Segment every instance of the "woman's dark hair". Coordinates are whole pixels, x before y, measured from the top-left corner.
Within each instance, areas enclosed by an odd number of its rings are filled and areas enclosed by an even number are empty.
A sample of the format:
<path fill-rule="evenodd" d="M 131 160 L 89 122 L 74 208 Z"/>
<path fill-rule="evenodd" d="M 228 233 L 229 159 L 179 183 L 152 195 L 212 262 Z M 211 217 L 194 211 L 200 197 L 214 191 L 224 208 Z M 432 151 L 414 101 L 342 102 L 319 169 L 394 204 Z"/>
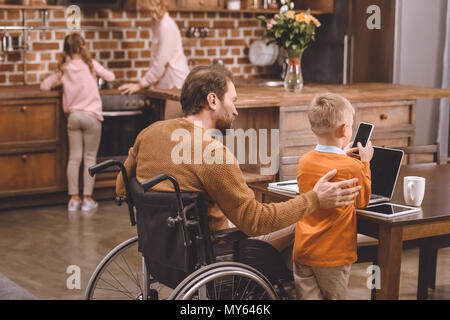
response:
<path fill-rule="evenodd" d="M 180 101 L 181 103 L 184 116 L 198 114 L 204 107 L 207 102 L 207 97 L 209 93 L 215 93 L 220 100 L 222 100 L 227 89 L 227 81 L 233 81 L 233 76 L 230 71 L 221 66 L 215 65 L 204 65 L 195 67 L 186 78 L 182 88 Z"/>

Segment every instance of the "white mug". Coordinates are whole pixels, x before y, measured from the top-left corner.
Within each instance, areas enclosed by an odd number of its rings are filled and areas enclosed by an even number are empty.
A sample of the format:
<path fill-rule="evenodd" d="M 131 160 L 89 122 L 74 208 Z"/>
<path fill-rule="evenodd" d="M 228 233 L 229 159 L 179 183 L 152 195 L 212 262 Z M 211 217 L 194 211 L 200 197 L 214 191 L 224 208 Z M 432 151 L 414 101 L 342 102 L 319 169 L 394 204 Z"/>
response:
<path fill-rule="evenodd" d="M 426 179 L 422 177 L 414 176 L 405 176 L 404 179 L 404 184 L 403 189 L 405 204 L 413 206 L 420 206 L 422 202 L 424 196 Z"/>

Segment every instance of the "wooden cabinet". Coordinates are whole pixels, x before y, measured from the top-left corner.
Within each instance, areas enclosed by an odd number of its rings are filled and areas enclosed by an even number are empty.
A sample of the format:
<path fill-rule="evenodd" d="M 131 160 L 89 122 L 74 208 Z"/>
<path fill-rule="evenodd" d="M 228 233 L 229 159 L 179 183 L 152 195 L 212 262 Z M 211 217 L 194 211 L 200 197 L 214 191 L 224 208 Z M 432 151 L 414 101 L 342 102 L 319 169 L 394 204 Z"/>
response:
<path fill-rule="evenodd" d="M 334 13 L 334 0 L 294 0 L 295 7 L 295 10 L 304 10 L 311 9 L 311 11 L 319 11 L 324 14 Z"/>
<path fill-rule="evenodd" d="M 66 156 L 65 129 L 62 112 L 60 106 L 60 98 L 52 98 L 45 97 L 29 99 L 10 99 L 0 102 L 0 167 L 2 171 L 0 175 L 0 209 L 10 205 L 11 196 L 24 196 L 65 190 L 65 172 Z"/>
<path fill-rule="evenodd" d="M 413 110 L 415 101 L 406 101 L 391 101 L 359 103 L 353 103 L 355 110 L 353 133 L 355 135 L 359 122 L 368 122 L 374 124 L 374 129 L 371 140 L 374 146 L 397 147 L 407 146 L 411 144 L 414 133 L 414 127 Z M 314 149 L 318 142 L 316 137 L 311 130 L 307 115 L 308 105 L 295 107 L 284 107 L 280 108 L 280 161 L 279 180 L 296 179 L 298 161 L 302 155 Z M 404 162 L 408 161 L 406 156 Z"/>

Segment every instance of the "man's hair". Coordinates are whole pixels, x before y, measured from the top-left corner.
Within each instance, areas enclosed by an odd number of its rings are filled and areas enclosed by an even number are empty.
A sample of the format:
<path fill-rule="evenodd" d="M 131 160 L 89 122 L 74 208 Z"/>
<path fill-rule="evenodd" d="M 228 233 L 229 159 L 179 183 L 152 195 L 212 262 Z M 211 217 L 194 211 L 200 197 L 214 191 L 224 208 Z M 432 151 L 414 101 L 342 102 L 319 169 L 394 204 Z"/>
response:
<path fill-rule="evenodd" d="M 201 65 L 203 66 L 198 66 L 191 70 L 191 71 L 186 78 L 182 88 L 180 101 L 181 103 L 184 116 L 197 114 L 203 110 L 207 102 L 207 97 L 209 93 L 215 93 L 220 100 L 222 100 L 227 90 L 227 82 L 229 81 L 233 82 L 233 76 L 231 72 L 222 66 L 214 65 Z"/>
<path fill-rule="evenodd" d="M 332 93 L 319 93 L 313 99 L 308 110 L 308 118 L 313 132 L 319 135 L 327 133 L 335 129 L 346 122 L 351 117 L 353 117 L 355 112 L 353 107 L 348 100 L 340 95 Z"/>

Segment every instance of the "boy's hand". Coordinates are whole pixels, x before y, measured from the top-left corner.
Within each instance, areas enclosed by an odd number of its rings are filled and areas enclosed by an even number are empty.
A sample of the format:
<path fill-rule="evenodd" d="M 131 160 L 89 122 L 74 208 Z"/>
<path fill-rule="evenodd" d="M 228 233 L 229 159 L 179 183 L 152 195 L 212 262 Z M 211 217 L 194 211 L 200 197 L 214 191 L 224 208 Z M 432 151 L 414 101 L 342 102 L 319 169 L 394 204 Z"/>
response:
<path fill-rule="evenodd" d="M 338 170 L 334 169 L 323 176 L 319 180 L 315 185 L 313 189 L 316 193 L 319 199 L 319 205 L 321 209 L 334 208 L 348 205 L 354 202 L 354 198 L 358 195 L 361 188 L 361 186 L 358 186 L 350 188 L 353 184 L 357 183 L 358 179 L 356 178 L 338 182 L 329 182 L 336 174 Z"/>
<path fill-rule="evenodd" d="M 371 158 L 372 159 L 374 151 L 371 141 L 368 141 L 365 147 L 362 147 L 362 145 L 359 141 L 358 144 L 357 142 L 360 159 L 363 162 L 370 162 Z"/>
<path fill-rule="evenodd" d="M 358 148 L 356 147 L 352 148 L 353 141 L 346 145 L 348 146 L 345 146 L 344 151 L 347 155 L 348 156 L 359 159 L 359 155 L 354 153 L 358 152 Z"/>

